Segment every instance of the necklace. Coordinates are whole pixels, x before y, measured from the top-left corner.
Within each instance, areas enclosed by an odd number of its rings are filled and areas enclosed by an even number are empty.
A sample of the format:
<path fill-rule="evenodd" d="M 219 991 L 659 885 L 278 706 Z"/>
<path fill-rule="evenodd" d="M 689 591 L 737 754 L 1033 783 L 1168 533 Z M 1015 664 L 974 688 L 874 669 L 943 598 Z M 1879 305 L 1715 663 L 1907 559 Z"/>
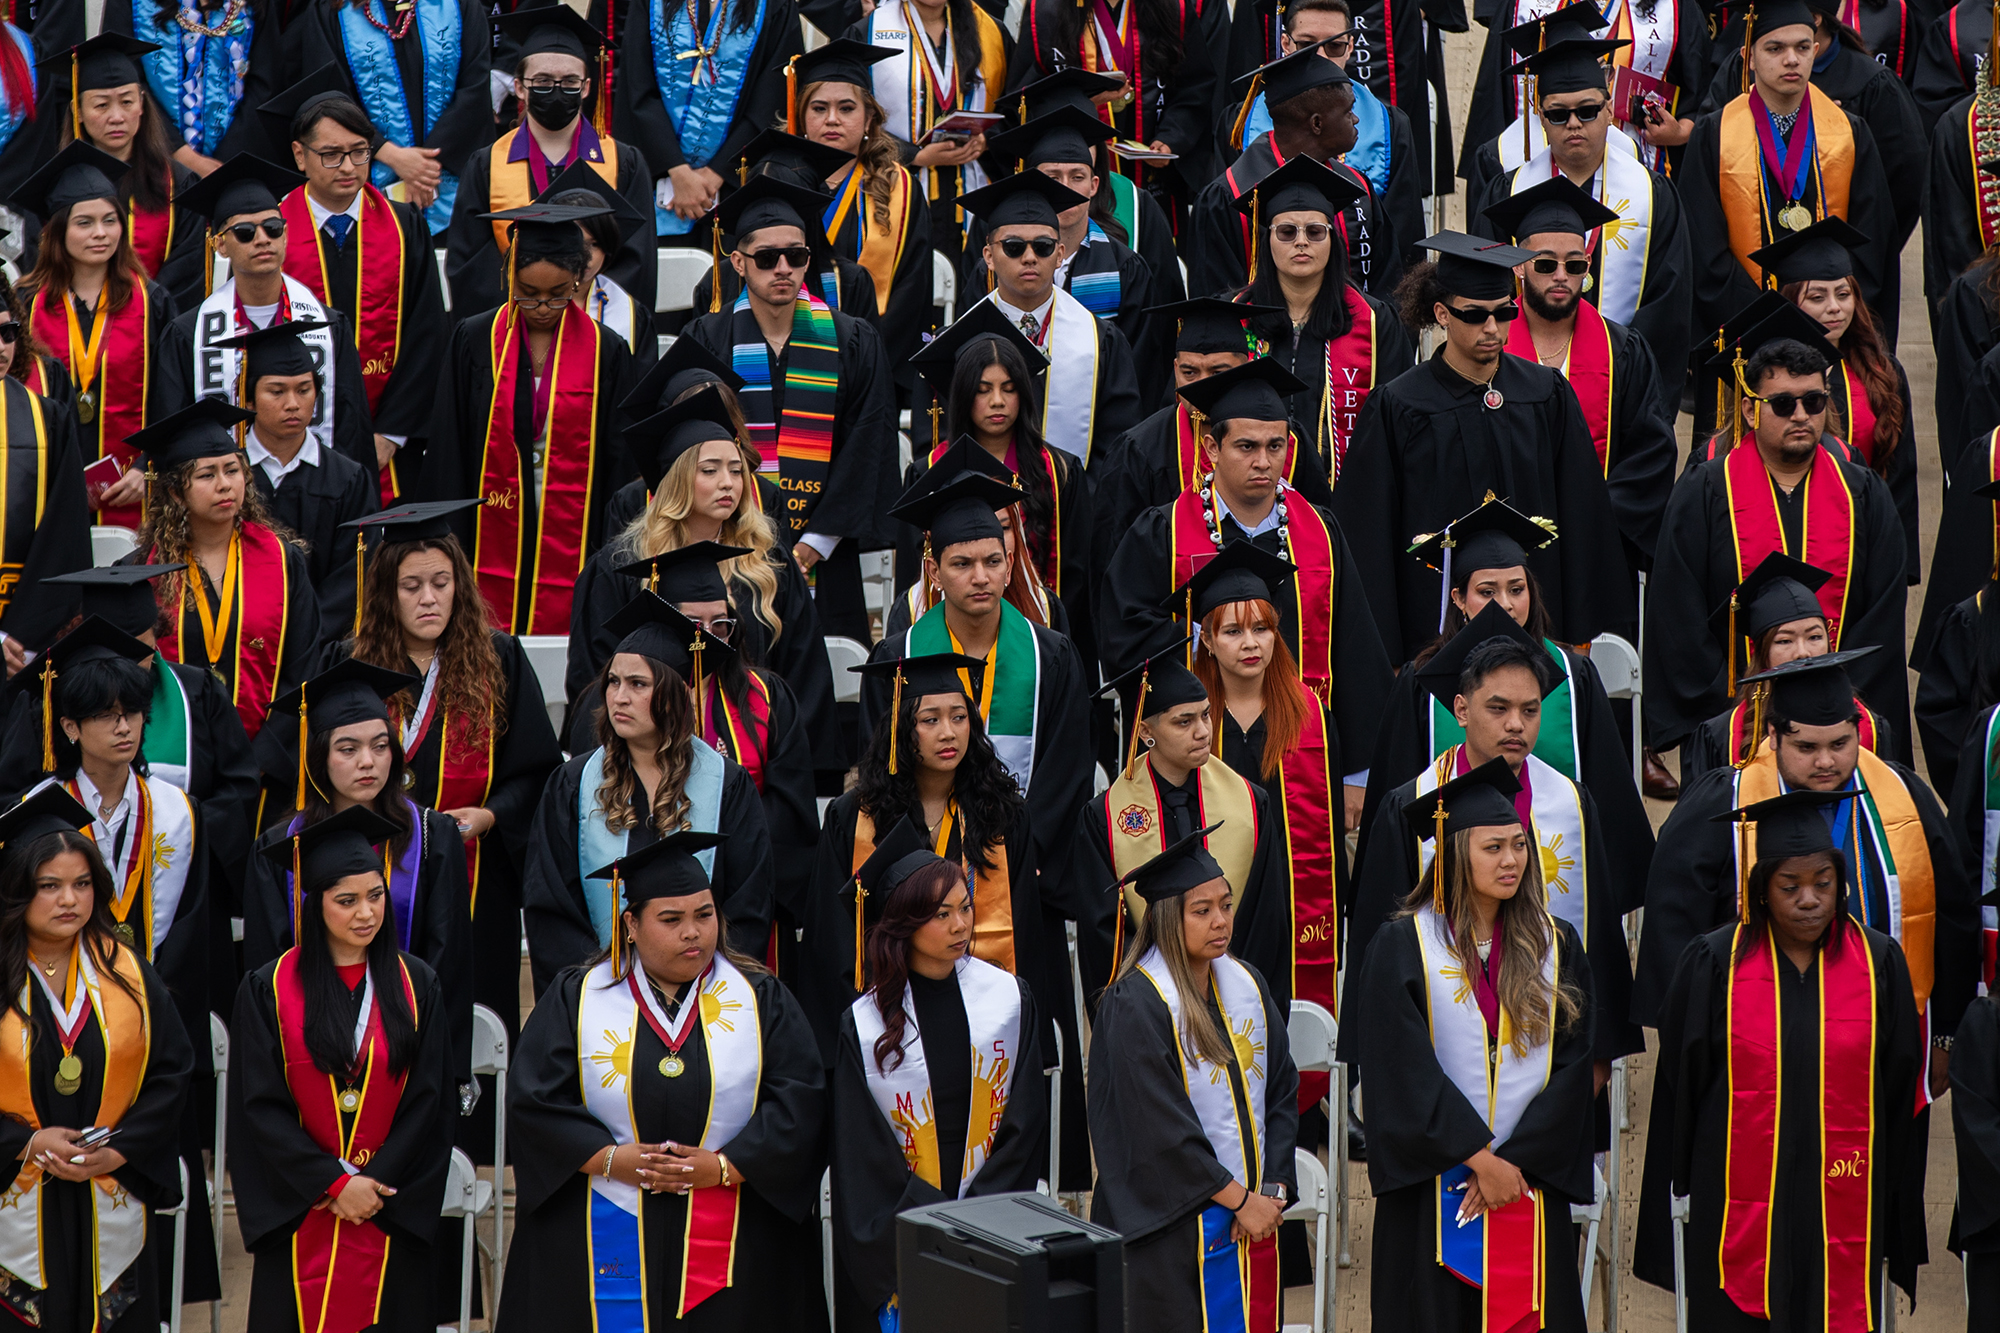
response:
<path fill-rule="evenodd" d="M 370 24 L 386 34 L 393 40 L 398 40 L 407 34 L 414 20 L 414 0 L 397 0 L 395 7 L 399 17 L 394 27 L 375 17 L 373 0 L 364 0 L 363 9 L 364 17 Z"/>
<path fill-rule="evenodd" d="M 53 977 L 56 972 L 62 963 L 48 963 L 44 962 L 39 958 L 35 958 L 36 965 L 41 968 L 45 975 Z"/>
<path fill-rule="evenodd" d="M 211 38 L 219 38 L 224 36 L 234 27 L 243 11 L 247 6 L 248 0 L 228 0 L 220 24 L 212 28 L 204 25 L 185 7 L 176 13 L 176 23 L 185 32 Z M 202 12 L 198 6 L 192 13 L 198 15 Z"/>
<path fill-rule="evenodd" d="M 1223 544 L 1219 514 L 1213 498 L 1213 472 L 1204 475 L 1199 488 L 1199 496 L 1204 524 L 1219 550 Z M 1281 478 L 1277 483 L 1276 505 L 1278 516 L 1277 532 L 1281 552 L 1287 560 L 1293 559 L 1289 534 L 1288 507 L 1289 485 Z"/>
<path fill-rule="evenodd" d="M 1542 354 L 1538 351 L 1538 361 L 1545 367 L 1558 367 L 1566 362 L 1574 337 L 1574 328 L 1565 340 L 1560 349 L 1553 357 Z"/>
<path fill-rule="evenodd" d="M 1503 363 L 1496 361 L 1493 373 L 1484 382 L 1468 380 L 1477 387 L 1483 385 L 1482 405 L 1488 410 L 1498 410 L 1505 402 L 1504 395 L 1494 385 Z"/>

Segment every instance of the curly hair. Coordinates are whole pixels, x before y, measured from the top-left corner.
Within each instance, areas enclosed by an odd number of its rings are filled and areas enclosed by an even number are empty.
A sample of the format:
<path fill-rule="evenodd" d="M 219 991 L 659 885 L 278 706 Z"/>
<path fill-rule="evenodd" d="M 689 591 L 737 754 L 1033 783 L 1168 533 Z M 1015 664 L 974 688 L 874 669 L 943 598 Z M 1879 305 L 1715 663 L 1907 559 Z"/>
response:
<path fill-rule="evenodd" d="M 886 131 L 886 113 L 870 88 L 863 85 L 843 84 L 858 91 L 866 116 L 866 123 L 857 155 L 875 224 L 880 227 L 892 226 L 890 212 L 896 172 L 903 170 L 897 139 Z M 828 85 L 827 80 L 804 85 L 799 92 L 796 113 L 798 123 L 803 125 L 805 108 L 818 90 Z"/>
<path fill-rule="evenodd" d="M 691 806 L 685 790 L 693 759 L 694 715 L 690 692 L 680 675 L 665 662 L 644 657 L 652 677 L 651 718 L 661 737 L 653 758 L 663 774 L 650 802 L 655 831 L 662 836 L 687 828 Z M 626 741 L 613 730 L 608 705 L 598 715 L 598 740 L 604 755 L 604 777 L 594 796 L 611 832 L 625 831 L 637 824 L 632 812 L 639 785 Z M 600 670 L 597 684 L 600 695 L 607 696 L 614 653 Z"/>
<path fill-rule="evenodd" d="M 1411 332 L 1418 332 L 1438 324 L 1434 310 L 1435 304 L 1448 304 L 1450 293 L 1439 278 L 1437 261 L 1431 260 L 1417 265 L 1407 270 L 1393 292 L 1393 298 L 1401 321 Z"/>
<path fill-rule="evenodd" d="M 1857 279 L 1851 275 L 1841 279 L 1856 296 L 1852 319 L 1838 347 L 1847 373 L 1860 380 L 1876 419 L 1871 441 L 1854 441 L 1877 475 L 1887 478 L 1889 460 L 1900 442 L 1907 406 L 1903 400 L 1896 363 L 1866 303 L 1859 298 L 1860 287 Z M 1810 283 L 1802 282 L 1783 285 L 1779 293 L 1796 306 Z"/>
<path fill-rule="evenodd" d="M 204 458 L 174 465 L 158 476 L 148 488 L 143 520 L 135 535 L 136 548 L 156 554 L 161 563 L 186 562 L 193 569 L 191 529 L 185 501 L 186 488 L 195 470 L 213 460 Z M 260 526 L 288 545 L 305 551 L 306 543 L 276 519 L 248 474 L 248 456 L 239 448 L 235 455 L 246 472 L 236 520 L 236 527 Z M 180 600 L 186 591 L 187 570 L 162 576 L 155 584 L 161 607 L 170 607 Z"/>
<path fill-rule="evenodd" d="M 398 585 L 404 560 L 427 550 L 443 553 L 451 563 L 454 586 L 451 611 L 437 645 L 439 679 L 435 695 L 463 725 L 461 730 L 449 738 L 453 755 L 478 751 L 504 730 L 507 682 L 493 640 L 486 604 L 477 587 L 476 574 L 455 535 L 385 543 L 372 555 L 364 580 L 360 626 L 351 651 L 353 659 L 398 672 L 405 670 L 409 660 L 398 612 Z M 404 690 L 388 700 L 393 716 L 408 717 L 417 704 L 410 690 Z"/>
<path fill-rule="evenodd" d="M 978 709 L 968 704 L 969 735 L 954 775 L 953 798 L 957 805 L 962 847 L 968 860 L 982 869 L 992 869 L 991 849 L 1002 841 L 1025 802 L 1017 782 L 998 758 Z M 916 739 L 916 718 L 922 696 L 906 692 L 897 724 L 897 773 L 889 773 L 889 728 L 886 718 L 878 724 L 857 766 L 856 797 L 860 809 L 869 815 L 877 828 L 886 829 L 913 812 L 918 823 L 924 823 L 915 777 L 920 761 Z"/>

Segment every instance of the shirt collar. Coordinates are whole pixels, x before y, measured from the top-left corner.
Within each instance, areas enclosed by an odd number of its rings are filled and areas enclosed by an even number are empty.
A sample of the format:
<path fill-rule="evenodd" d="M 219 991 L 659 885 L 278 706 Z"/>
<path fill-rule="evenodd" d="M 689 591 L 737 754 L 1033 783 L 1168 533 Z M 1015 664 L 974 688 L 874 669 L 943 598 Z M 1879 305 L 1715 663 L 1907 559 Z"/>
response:
<path fill-rule="evenodd" d="M 1030 311 L 1009 304 L 996 290 L 991 298 L 992 302 L 1011 322 L 1017 323 L 1026 314 L 1040 321 L 1047 315 L 1055 301 L 1057 288 L 1052 287 L 1048 298 L 1039 306 Z"/>
<path fill-rule="evenodd" d="M 119 820 L 131 797 L 136 774 L 129 768 L 125 791 L 121 793 L 119 801 L 109 816 L 100 817 L 99 812 L 102 802 L 102 794 L 80 765 L 76 777 L 79 793 L 94 819 L 108 827 Z"/>
<path fill-rule="evenodd" d="M 558 171 L 577 160 L 599 163 L 605 161 L 602 142 L 588 118 L 579 114 L 569 152 L 561 161 L 549 164 Z M 525 122 L 516 129 L 509 151 L 507 160 L 511 163 L 529 161 L 531 149 L 539 153 L 530 128 Z"/>
<path fill-rule="evenodd" d="M 314 229 L 319 230 L 323 228 L 328 218 L 334 215 L 332 211 L 321 205 L 308 189 L 301 187 L 304 191 Z M 358 225 L 361 219 L 363 191 L 358 190 L 346 208 L 339 211 L 341 215 L 349 217 Z"/>
<path fill-rule="evenodd" d="M 247 456 L 253 465 L 262 466 L 274 481 L 293 472 L 301 466 L 320 466 L 319 442 L 309 429 L 300 447 L 289 463 L 283 462 L 262 444 L 253 427 L 246 431 L 245 439 Z"/>

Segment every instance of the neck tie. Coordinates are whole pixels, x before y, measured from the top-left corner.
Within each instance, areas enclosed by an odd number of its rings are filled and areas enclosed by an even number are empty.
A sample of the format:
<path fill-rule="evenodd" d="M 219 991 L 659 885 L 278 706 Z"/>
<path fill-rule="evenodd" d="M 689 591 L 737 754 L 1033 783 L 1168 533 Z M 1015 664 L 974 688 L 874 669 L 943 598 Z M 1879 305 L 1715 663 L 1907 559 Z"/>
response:
<path fill-rule="evenodd" d="M 348 214 L 330 214 L 323 225 L 323 230 L 332 240 L 337 250 L 344 250 L 345 243 L 353 226 L 353 220 Z"/>

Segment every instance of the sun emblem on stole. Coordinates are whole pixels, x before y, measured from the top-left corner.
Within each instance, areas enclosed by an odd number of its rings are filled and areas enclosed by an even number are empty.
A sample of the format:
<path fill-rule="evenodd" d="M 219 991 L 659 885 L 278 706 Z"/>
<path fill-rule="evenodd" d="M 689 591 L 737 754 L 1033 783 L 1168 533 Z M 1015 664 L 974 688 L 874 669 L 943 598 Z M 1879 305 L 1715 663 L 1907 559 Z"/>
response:
<path fill-rule="evenodd" d="M 1261 1061 L 1266 1049 L 1265 1044 L 1252 1039 L 1254 1024 L 1252 1019 L 1245 1017 L 1240 1026 L 1225 1020 L 1236 1061 L 1245 1078 L 1261 1077 L 1264 1071 Z M 1210 1070 L 1211 1083 L 1220 1083 L 1226 1075 L 1226 1071 L 1219 1067 Z"/>
<path fill-rule="evenodd" d="M 1541 871 L 1545 886 L 1552 891 L 1567 894 L 1572 891 L 1564 873 L 1575 868 L 1576 862 L 1574 857 L 1563 853 L 1564 834 L 1557 832 L 1550 841 L 1540 846 Z"/>
<path fill-rule="evenodd" d="M 1455 1005 L 1464 1003 L 1473 993 L 1473 985 L 1470 973 L 1460 964 L 1447 964 L 1440 969 L 1440 976 L 1453 985 L 1453 1001 Z"/>
<path fill-rule="evenodd" d="M 1621 216 L 1604 224 L 1601 230 L 1602 240 L 1605 245 L 1614 245 L 1621 251 L 1629 249 L 1629 241 L 1622 236 L 1624 229 L 1631 225 L 1626 215 L 1630 207 L 1630 199 L 1621 199 L 1610 205 Z"/>
<path fill-rule="evenodd" d="M 914 1173 L 929 1182 L 936 1182 L 942 1179 L 939 1167 L 939 1154 L 932 1094 L 927 1089 L 919 1100 L 908 1093 L 897 1093 L 890 1118 L 906 1162 Z"/>
<path fill-rule="evenodd" d="M 157 871 L 171 869 L 176 851 L 163 834 L 153 834 L 151 853 L 153 867 Z"/>
<path fill-rule="evenodd" d="M 602 1087 L 608 1089 L 619 1079 L 630 1077 L 634 1029 L 628 1029 L 622 1037 L 614 1030 L 607 1029 L 602 1032 L 603 1047 L 591 1053 L 592 1064 L 599 1067 Z"/>
<path fill-rule="evenodd" d="M 975 1049 L 972 1053 L 973 1068 L 967 1154 L 980 1144 L 988 1141 L 996 1131 L 1007 1104 L 1011 1061 L 1003 1056 L 990 1056 Z"/>
<path fill-rule="evenodd" d="M 729 1017 L 743 1010 L 742 1002 L 725 998 L 729 983 L 727 977 L 719 977 L 699 997 L 701 1021 L 705 1029 L 717 1027 L 724 1031 L 733 1032 L 735 1028 Z"/>

